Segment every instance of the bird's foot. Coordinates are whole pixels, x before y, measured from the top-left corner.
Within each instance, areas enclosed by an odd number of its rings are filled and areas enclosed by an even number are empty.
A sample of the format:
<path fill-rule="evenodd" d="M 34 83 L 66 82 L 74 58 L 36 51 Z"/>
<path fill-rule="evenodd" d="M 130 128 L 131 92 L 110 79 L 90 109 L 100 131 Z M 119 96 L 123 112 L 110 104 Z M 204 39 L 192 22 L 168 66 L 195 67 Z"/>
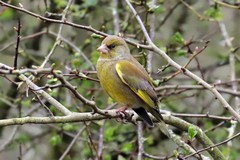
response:
<path fill-rule="evenodd" d="M 120 115 L 121 117 L 120 116 L 121 120 L 126 119 L 130 116 L 129 115 L 126 111 L 128 107 L 126 106 L 124 106 L 122 107 L 118 109 L 117 109 L 116 113 Z"/>

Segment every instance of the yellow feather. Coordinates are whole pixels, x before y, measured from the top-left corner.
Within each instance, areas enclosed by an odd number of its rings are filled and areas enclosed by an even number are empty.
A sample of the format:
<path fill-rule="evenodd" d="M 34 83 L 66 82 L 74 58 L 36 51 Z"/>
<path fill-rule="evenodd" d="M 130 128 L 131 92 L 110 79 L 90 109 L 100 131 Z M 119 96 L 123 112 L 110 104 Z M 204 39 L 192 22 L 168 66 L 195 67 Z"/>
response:
<path fill-rule="evenodd" d="M 128 85 L 124 79 L 123 80 L 123 75 L 120 68 L 121 66 L 118 62 L 116 65 L 116 69 L 117 73 L 120 78 L 122 82 Z"/>
<path fill-rule="evenodd" d="M 134 92 L 146 103 L 151 107 L 154 107 L 155 105 L 151 98 L 142 90 L 137 90 L 137 93 L 135 90 Z"/>
<path fill-rule="evenodd" d="M 151 98 L 147 95 L 147 93 L 142 90 L 137 90 L 131 86 L 130 87 L 129 84 L 124 80 L 123 75 L 123 73 L 121 71 L 121 66 L 118 62 L 116 65 L 116 70 L 118 75 L 123 83 L 129 86 L 131 90 L 135 92 L 133 93 L 135 93 L 146 103 L 151 107 L 154 107 L 155 105 Z"/>

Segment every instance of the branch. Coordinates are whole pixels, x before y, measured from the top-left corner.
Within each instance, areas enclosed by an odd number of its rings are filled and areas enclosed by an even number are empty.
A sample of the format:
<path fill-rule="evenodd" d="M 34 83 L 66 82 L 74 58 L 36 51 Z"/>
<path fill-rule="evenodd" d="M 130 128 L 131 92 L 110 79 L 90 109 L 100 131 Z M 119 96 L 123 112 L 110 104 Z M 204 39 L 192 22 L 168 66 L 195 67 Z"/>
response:
<path fill-rule="evenodd" d="M 137 155 L 138 158 L 136 159 L 141 160 L 144 158 L 142 157 L 144 152 L 143 139 L 143 129 L 142 122 L 139 121 L 137 124 L 137 133 L 138 137 L 137 135 L 138 139 L 138 157 Z"/>
<path fill-rule="evenodd" d="M 0 126 L 18 125 L 29 124 L 41 124 L 60 123 L 65 123 L 76 122 L 80 122 L 89 121 L 106 119 L 111 118 L 118 118 L 121 116 L 115 111 L 117 110 L 103 110 L 106 114 L 105 116 L 97 113 L 93 114 L 92 112 L 80 113 L 72 112 L 71 114 L 64 116 L 45 117 L 30 117 L 16 118 L 6 119 L 0 120 Z M 107 115 L 109 116 L 106 116 Z"/>
<path fill-rule="evenodd" d="M 82 127 L 74 137 L 73 139 L 67 148 L 59 159 L 59 160 L 63 160 L 69 152 L 78 139 L 81 133 L 85 130 L 86 126 L 85 126 L 83 127 Z"/>
<path fill-rule="evenodd" d="M 236 67 L 236 62 L 234 50 L 232 42 L 230 37 L 227 31 L 226 27 L 224 23 L 220 21 L 218 21 L 218 24 L 222 35 L 225 41 L 225 45 L 227 46 L 230 52 L 229 56 L 230 74 L 230 79 L 231 81 L 235 81 L 236 79 L 236 75 L 237 71 L 235 65 Z M 232 123 L 230 127 L 228 129 L 228 138 L 233 136 L 234 133 L 236 129 L 237 125 L 237 123 Z M 235 98 L 234 96 L 234 103 L 235 109 L 239 114 L 240 112 L 240 98 L 236 96 Z M 238 84 L 235 82 L 233 82 L 231 87 L 233 92 L 237 92 L 238 88 Z M 231 141 L 229 141 L 228 146 L 231 147 L 232 145 Z"/>
<path fill-rule="evenodd" d="M 115 109 L 113 110 L 101 110 L 106 114 L 105 116 L 98 113 L 94 114 L 90 112 L 80 113 L 73 112 L 72 114 L 65 116 L 43 117 L 30 117 L 16 118 L 0 120 L 0 126 L 18 125 L 29 124 L 39 124 L 60 123 L 82 122 L 100 120 L 112 118 L 115 119 L 121 117 L 121 116 Z M 163 115 L 163 118 L 166 123 L 186 132 L 187 132 L 188 128 L 194 125 L 185 121 L 170 115 Z M 212 142 L 201 129 L 196 126 L 195 127 L 196 129 L 198 133 L 197 132 L 196 139 L 205 147 L 215 146 Z M 214 159 L 222 160 L 226 159 L 224 157 L 217 147 L 213 147 L 215 148 L 206 149 L 209 153 Z M 126 119 L 131 122 L 135 123 L 140 120 L 141 120 L 133 111 L 127 110 L 126 112 L 129 114 L 132 119 Z M 150 117 L 153 118 L 153 116 Z"/>
<path fill-rule="evenodd" d="M 168 89 L 172 89 L 176 90 L 185 89 L 190 90 L 197 89 L 195 90 L 200 89 L 207 89 L 204 86 L 200 85 L 166 85 L 162 86 L 158 87 L 157 86 L 156 91 L 160 91 Z M 219 88 L 217 87 L 216 89 L 220 92 L 228 94 L 235 96 L 239 96 L 240 98 L 240 92 L 234 91 L 229 89 Z"/>
<path fill-rule="evenodd" d="M 27 88 L 28 87 L 38 94 L 42 96 L 45 99 L 51 104 L 59 110 L 59 111 L 65 115 L 70 115 L 72 112 L 69 110 L 55 99 L 48 94 L 48 93 L 41 89 L 30 80 L 25 76 L 22 74 L 18 77 L 27 84 Z"/>
<path fill-rule="evenodd" d="M 227 139 L 221 142 L 216 144 L 202 149 L 197 151 L 197 152 L 191 154 L 183 158 L 185 159 L 190 157 L 196 154 L 200 153 L 204 151 L 211 150 L 216 147 L 224 144 L 238 137 L 239 135 L 240 137 L 240 132 L 236 134 L 230 138 Z"/>
<path fill-rule="evenodd" d="M 37 14 L 27 10 L 22 7 L 17 7 L 13 5 L 6 3 L 1 0 L 0 1 L 0 5 L 5 6 L 9 8 L 11 8 L 27 14 L 41 20 L 45 22 L 57 23 L 58 24 L 63 24 L 77 28 L 78 28 L 92 32 L 102 36 L 105 37 L 110 35 L 95 29 L 89 25 L 90 26 L 82 25 L 70 22 L 65 19 L 66 20 L 60 20 L 49 18 L 47 18 L 43 16 Z M 127 39 L 125 39 L 128 43 L 137 47 L 138 49 L 139 47 L 144 48 L 149 50 L 153 50 L 152 49 L 150 46 L 137 43 L 133 41 L 131 41 Z"/>
<path fill-rule="evenodd" d="M 178 118 L 172 116 L 168 116 L 162 115 L 164 116 L 164 120 L 167 124 L 175 126 L 175 127 L 187 132 L 189 127 L 193 124 L 191 124 Z M 207 136 L 199 127 L 195 126 L 194 126 L 197 132 L 196 139 L 205 147 L 213 146 L 214 145 L 210 139 Z M 209 148 L 211 149 L 206 149 L 213 158 L 214 159 L 221 160 L 225 160 L 225 158 L 218 148 Z"/>
<path fill-rule="evenodd" d="M 21 26 L 21 22 L 19 18 L 18 20 L 18 27 L 16 28 L 17 34 L 17 38 L 16 43 L 17 41 L 15 51 L 14 64 L 13 66 L 16 70 L 17 66 L 19 52 L 19 47 L 21 35 L 20 37 Z"/>
<path fill-rule="evenodd" d="M 60 45 L 61 41 L 60 39 L 62 30 L 63 29 L 63 25 L 62 23 L 59 27 L 59 28 L 56 40 L 51 50 L 46 57 L 43 62 L 40 66 L 39 68 L 44 68 L 44 67 L 49 60 L 57 46 Z M 64 21 L 66 17 L 66 15 L 71 5 L 72 1 L 73 0 L 69 0 L 67 4 L 67 5 L 63 11 L 61 21 Z"/>
<path fill-rule="evenodd" d="M 240 116 L 228 103 L 223 97 L 217 90 L 215 87 L 209 84 L 199 77 L 190 71 L 188 69 L 184 68 L 171 59 L 165 52 L 157 47 L 151 40 L 143 23 L 136 11 L 133 7 L 129 1 L 130 0 L 125 0 L 129 7 L 132 11 L 134 15 L 135 15 L 138 22 L 149 44 L 150 48 L 152 48 L 154 52 L 155 52 L 160 55 L 172 66 L 179 70 L 184 74 L 190 77 L 198 82 L 198 83 L 206 88 L 212 92 L 221 103 L 226 110 L 228 110 L 240 123 Z"/>

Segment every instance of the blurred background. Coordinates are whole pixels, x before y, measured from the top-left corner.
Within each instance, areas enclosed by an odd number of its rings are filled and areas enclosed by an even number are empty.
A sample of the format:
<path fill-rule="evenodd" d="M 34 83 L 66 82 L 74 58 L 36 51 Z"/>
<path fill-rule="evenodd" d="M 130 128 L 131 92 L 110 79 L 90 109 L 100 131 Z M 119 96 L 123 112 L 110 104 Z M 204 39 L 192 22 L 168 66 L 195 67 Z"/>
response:
<path fill-rule="evenodd" d="M 182 66 L 189 62 L 188 69 L 210 84 L 215 84 L 220 92 L 232 107 L 239 107 L 239 92 L 235 89 L 239 86 L 240 64 L 240 53 L 238 49 L 240 45 L 240 14 L 239 10 L 240 2 L 236 0 L 224 1 L 207 0 L 199 1 L 167 0 L 137 0 L 131 2 L 143 21 L 154 43 L 163 50 L 176 62 Z M 10 126 L 0 127 L 0 144 L 9 143 L 0 149 L 0 159 L 33 159 L 37 160 L 46 159 L 59 159 L 77 133 L 81 135 L 64 159 L 94 159 L 94 148 L 89 141 L 89 138 L 98 147 L 100 136 L 103 135 L 102 159 L 136 159 L 137 153 L 137 126 L 130 123 L 124 123 L 111 119 L 82 123 L 48 124 L 27 124 L 20 126 Z M 96 79 L 95 65 L 99 56 L 96 49 L 101 43 L 101 38 L 87 30 L 63 24 L 60 35 L 61 43 L 57 46 L 45 67 L 61 70 L 65 77 L 72 85 L 77 87 L 77 91 L 87 99 L 94 97 L 98 107 L 104 109 L 113 106 L 114 102 L 104 93 Z M 196 81 L 181 73 L 172 77 L 177 70 L 171 66 L 160 56 L 147 50 L 128 44 L 135 58 L 145 66 L 157 85 L 156 89 L 161 103 L 161 108 L 175 113 L 207 114 L 222 116 L 231 116 L 210 91 L 201 88 Z M 61 24 L 46 22 L 23 12 L 0 5 L 0 63 L 13 67 L 17 35 L 16 31 L 19 21 L 21 25 L 21 39 L 19 47 L 18 69 L 29 68 L 35 68 L 41 65 L 55 43 Z M 140 27 L 134 16 L 124 1 L 112 0 L 73 0 L 66 15 L 66 20 L 73 23 L 91 27 L 108 34 L 120 34 L 125 38 L 139 43 L 146 44 L 146 40 Z M 28 116 L 48 116 L 49 114 L 31 92 L 28 97 L 24 89 L 17 89 L 17 85 L 20 81 L 16 75 L 6 75 L 0 73 L 0 119 L 4 119 Z M 59 80 L 49 73 L 42 75 L 36 75 L 37 79 L 34 83 L 41 87 L 45 87 L 46 91 L 71 111 L 82 112 L 92 111 L 90 107 L 85 105 L 79 100 L 65 87 L 48 88 L 47 85 L 52 86 L 59 84 Z M 162 157 L 174 157 L 174 153 L 185 155 L 185 151 L 181 149 L 165 136 L 156 128 L 149 128 L 143 125 L 144 147 L 146 153 Z M 38 1 L 28 0 L 10 0 L 5 2 L 48 18 L 60 20 L 68 3 L 66 0 L 42 0 Z M 185 120 L 205 130 L 210 139 L 215 143 L 221 142 L 229 137 L 228 129 L 232 124 L 227 121 L 207 118 L 181 117 Z M 233 140 L 231 144 L 223 145 L 219 147 L 225 156 L 229 159 L 238 159 L 240 153 L 239 138 Z M 183 138 L 183 140 L 188 141 L 188 135 L 176 128 L 171 127 L 175 133 Z M 43 103 L 49 108 L 54 115 L 63 115 L 43 99 Z M 197 149 L 202 147 L 199 142 L 193 140 L 192 145 Z M 239 125 L 234 127 L 234 132 L 239 132 Z M 189 59 L 197 53 L 196 57 L 191 60 Z M 85 75 L 93 79 L 83 78 Z M 196 84 L 200 88 L 193 88 Z"/>

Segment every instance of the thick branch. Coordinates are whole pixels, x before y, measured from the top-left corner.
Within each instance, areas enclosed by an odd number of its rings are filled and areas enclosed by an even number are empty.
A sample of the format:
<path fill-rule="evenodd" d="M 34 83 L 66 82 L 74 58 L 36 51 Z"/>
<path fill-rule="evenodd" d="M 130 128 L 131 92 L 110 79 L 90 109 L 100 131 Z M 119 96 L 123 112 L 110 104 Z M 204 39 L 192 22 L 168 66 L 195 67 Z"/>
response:
<path fill-rule="evenodd" d="M 10 119 L 0 120 L 0 126 L 18 125 L 29 124 L 33 123 L 34 124 L 39 124 L 60 123 L 81 122 L 97 120 L 100 120 L 112 118 L 116 118 L 120 117 L 116 110 L 103 110 L 102 112 L 106 113 L 107 116 L 102 115 L 97 113 L 94 114 L 89 112 L 85 113 L 75 113 L 75 112 L 69 115 L 65 116 L 45 117 L 32 117 L 14 118 Z M 163 115 L 164 121 L 168 124 L 174 126 L 179 129 L 187 132 L 188 128 L 194 125 L 175 117 L 168 115 Z M 201 144 L 205 147 L 215 146 L 212 142 L 201 129 L 196 126 L 195 127 L 196 129 L 198 133 L 197 133 L 196 137 Z M 208 149 L 207 150 L 211 156 L 215 159 L 221 160 L 225 160 L 224 156 L 222 154 L 216 146 Z M 131 120 L 134 124 L 136 121 L 140 120 L 138 116 L 132 111 L 126 111 L 131 115 L 133 115 Z"/>

